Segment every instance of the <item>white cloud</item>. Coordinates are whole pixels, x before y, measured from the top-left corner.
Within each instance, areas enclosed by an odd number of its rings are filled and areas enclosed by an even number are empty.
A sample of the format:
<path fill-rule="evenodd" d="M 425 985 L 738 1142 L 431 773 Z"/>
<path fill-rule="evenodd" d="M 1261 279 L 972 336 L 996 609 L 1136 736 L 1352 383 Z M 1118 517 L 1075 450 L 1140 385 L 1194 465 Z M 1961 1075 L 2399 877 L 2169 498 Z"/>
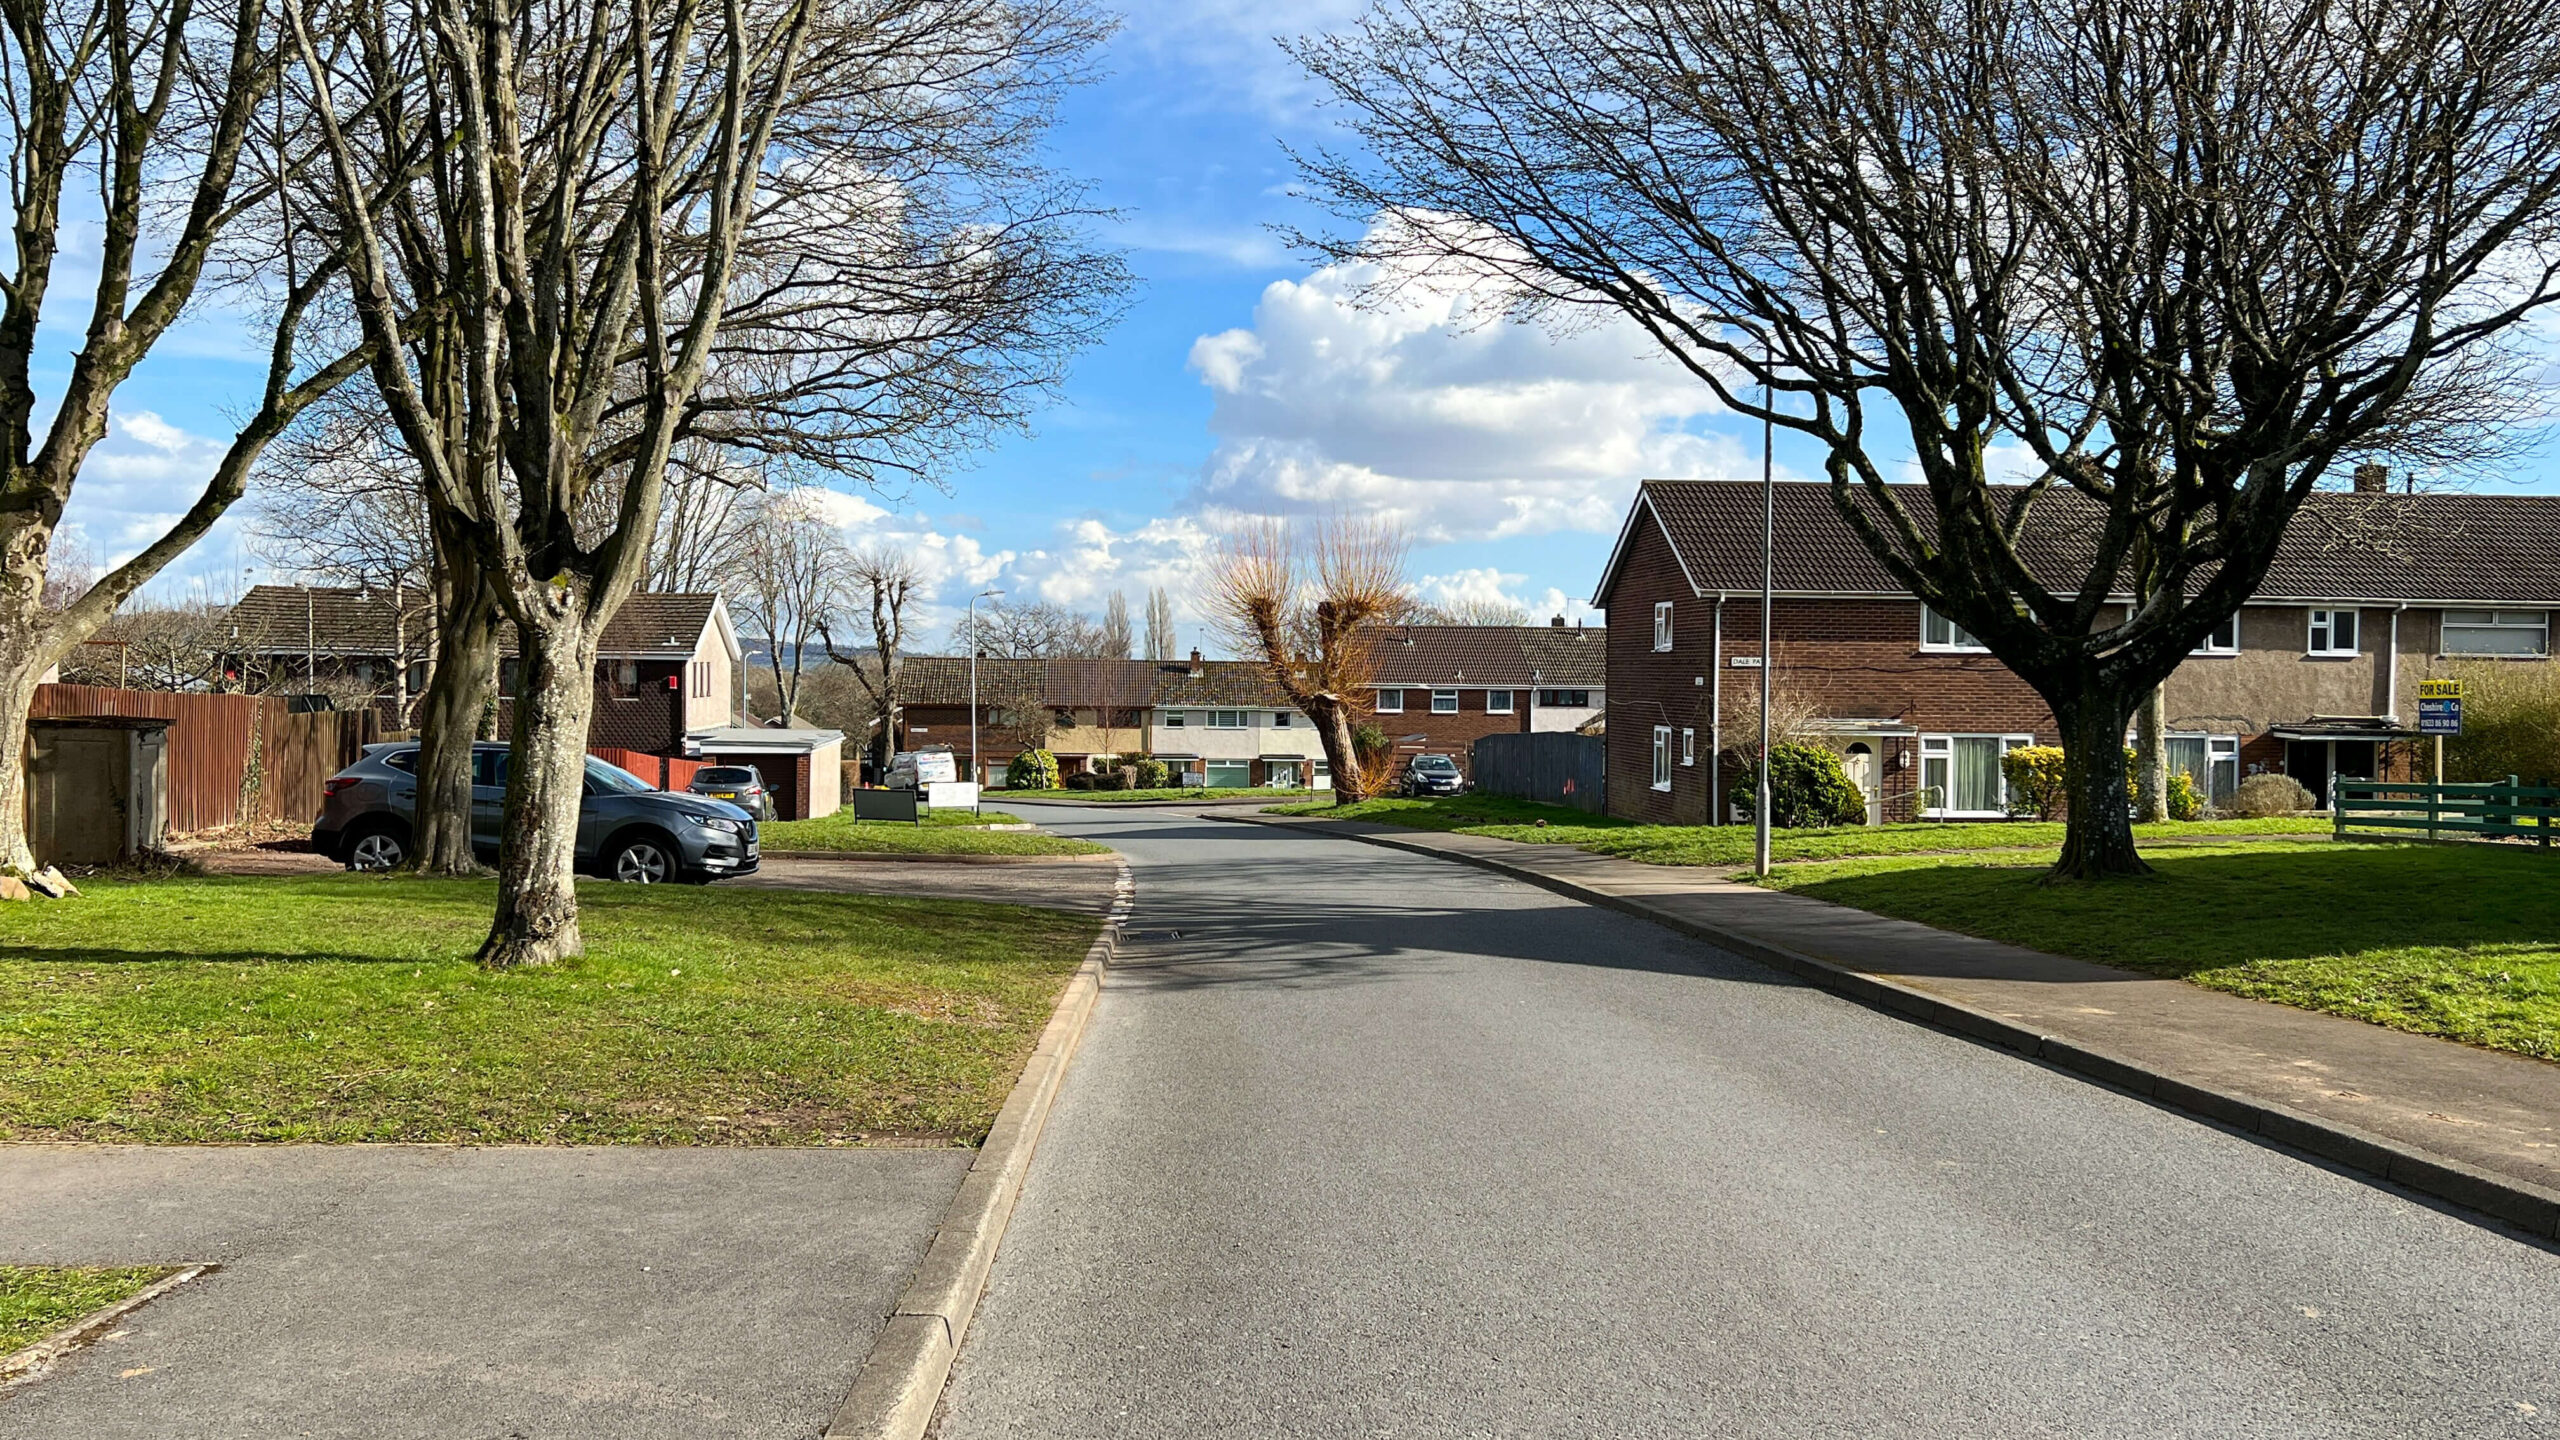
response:
<path fill-rule="evenodd" d="M 1156 66 L 1186 79 L 1176 96 L 1190 106 L 1229 105 L 1249 109 L 1275 124 L 1301 124 L 1310 119 L 1322 91 L 1280 47 L 1279 40 L 1345 29 L 1367 6 L 1367 0 L 1296 0 L 1282 8 L 1259 0 L 1132 0 L 1122 6 L 1127 21 L 1115 47 L 1134 51 Z"/>
<path fill-rule="evenodd" d="M 1534 593 L 1521 588 L 1528 576 L 1487 566 L 1468 568 L 1422 577 L 1413 590 L 1424 601 L 1445 606 L 1491 604 L 1518 608 L 1528 614 L 1534 624 L 1560 614 L 1570 623 L 1602 615 L 1580 598 L 1568 596 L 1562 588 L 1550 586 Z"/>
<path fill-rule="evenodd" d="M 1218 443 L 1192 499 L 1203 514 L 1379 514 L 1396 521 L 1421 543 L 1616 527 L 1635 481 L 1648 476 L 1741 476 L 1757 472 L 1757 460 L 1727 437 L 1697 432 L 1696 422 L 1718 410 L 1710 392 L 1679 369 L 1628 323 L 1612 320 L 1564 332 L 1501 320 L 1498 303 L 1474 283 L 1409 283 L 1387 302 L 1364 305 L 1361 292 L 1382 273 L 1368 262 L 1331 265 L 1264 289 L 1250 327 L 1201 336 L 1191 348 L 1190 366 L 1215 395 L 1211 427 Z"/>

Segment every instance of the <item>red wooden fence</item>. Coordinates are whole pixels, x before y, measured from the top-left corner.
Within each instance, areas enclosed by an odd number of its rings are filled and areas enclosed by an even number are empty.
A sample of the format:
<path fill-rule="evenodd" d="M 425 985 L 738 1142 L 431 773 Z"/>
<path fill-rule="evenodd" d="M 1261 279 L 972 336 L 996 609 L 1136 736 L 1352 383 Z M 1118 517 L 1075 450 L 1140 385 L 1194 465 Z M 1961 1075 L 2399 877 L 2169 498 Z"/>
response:
<path fill-rule="evenodd" d="M 609 746 L 591 746 L 591 754 L 658 786 L 662 790 L 680 790 L 689 785 L 705 762 L 656 755 Z"/>
<path fill-rule="evenodd" d="M 375 731 L 372 711 L 292 713 L 285 699 L 272 696 L 137 691 L 82 685 L 39 685 L 32 716 L 124 715 L 169 717 L 168 796 L 171 832 L 185 834 L 238 826 L 244 820 L 306 824 L 319 812 L 325 780 L 354 760 Z"/>

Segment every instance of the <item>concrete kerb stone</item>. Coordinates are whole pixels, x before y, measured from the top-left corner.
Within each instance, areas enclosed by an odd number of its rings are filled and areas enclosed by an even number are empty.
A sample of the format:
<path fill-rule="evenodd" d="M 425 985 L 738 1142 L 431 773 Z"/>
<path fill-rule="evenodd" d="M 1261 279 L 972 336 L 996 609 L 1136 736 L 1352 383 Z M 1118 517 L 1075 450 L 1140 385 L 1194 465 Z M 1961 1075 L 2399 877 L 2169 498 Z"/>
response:
<path fill-rule="evenodd" d="M 876 1339 L 826 1434 L 826 1440 L 914 1440 L 925 1433 L 980 1297 L 1054 1101 L 1092 1012 L 1134 899 L 1134 880 L 1122 860 L 1115 898 L 1101 932 L 1068 985 L 911 1281 Z"/>
<path fill-rule="evenodd" d="M 0 1395 L 42 1377 L 55 1363 L 103 1334 L 113 1323 L 167 1293 L 221 1268 L 213 1264 L 191 1264 L 182 1266 L 122 1300 L 103 1307 L 65 1328 L 0 1357 Z"/>
<path fill-rule="evenodd" d="M 981 865 L 1060 864 L 1119 864 L 1124 858 L 1115 853 L 1055 855 L 984 854 L 787 850 L 764 850 L 759 858 L 767 860 L 797 860 Z"/>
<path fill-rule="evenodd" d="M 2130 1093 L 2153 1103 L 2197 1116 L 2496 1219 L 2544 1239 L 2560 1239 L 2560 1193 L 2423 1151 L 2336 1121 L 2199 1084 L 1883 977 L 1833 964 L 1740 932 L 1678 916 L 1637 897 L 1618 896 L 1491 856 L 1449 850 L 1393 836 L 1352 831 L 1324 821 L 1262 816 L 1218 816 L 1223 821 L 1300 829 L 1471 865 L 1673 929 L 1875 1009 L 1914 1019 Z"/>

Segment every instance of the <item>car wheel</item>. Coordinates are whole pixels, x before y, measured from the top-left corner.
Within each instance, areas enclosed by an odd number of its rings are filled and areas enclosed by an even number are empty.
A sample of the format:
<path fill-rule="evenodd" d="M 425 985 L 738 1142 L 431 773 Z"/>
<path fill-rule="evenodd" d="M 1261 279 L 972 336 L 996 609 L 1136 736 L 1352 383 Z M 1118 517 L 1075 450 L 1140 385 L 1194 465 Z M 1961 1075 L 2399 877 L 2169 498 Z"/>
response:
<path fill-rule="evenodd" d="M 627 841 L 615 852 L 610 867 L 612 878 L 623 883 L 650 884 L 667 883 L 678 878 L 674 857 L 663 841 L 644 837 Z"/>
<path fill-rule="evenodd" d="M 398 867 L 406 858 L 405 845 L 400 836 L 390 830 L 376 829 L 364 833 L 352 842 L 347 851 L 346 868 L 353 871 L 385 871 Z"/>

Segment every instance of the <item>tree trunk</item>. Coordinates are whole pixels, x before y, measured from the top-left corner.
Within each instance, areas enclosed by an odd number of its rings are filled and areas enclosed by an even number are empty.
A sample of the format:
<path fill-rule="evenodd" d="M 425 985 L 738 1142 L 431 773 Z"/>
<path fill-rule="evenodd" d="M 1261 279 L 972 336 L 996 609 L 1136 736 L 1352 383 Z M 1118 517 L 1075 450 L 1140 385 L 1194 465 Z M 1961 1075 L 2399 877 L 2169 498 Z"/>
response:
<path fill-rule="evenodd" d="M 2169 820 L 2164 688 L 2156 685 L 2147 692 L 2136 712 L 2136 763 L 2135 820 L 2139 823 L 2157 823 Z"/>
<path fill-rule="evenodd" d="M 503 813 L 497 909 L 479 961 L 491 969 L 547 964 L 584 953 L 573 870 L 588 739 L 594 703 L 594 662 L 601 624 L 592 627 L 573 600 L 566 614 L 551 611 L 546 598 L 516 607 L 519 632 L 519 679 L 514 709 L 514 732 Z"/>
<path fill-rule="evenodd" d="M 460 877 L 482 873 L 471 843 L 473 749 L 494 684 L 499 618 L 495 594 L 474 573 L 469 581 L 455 580 L 438 601 L 439 656 L 419 708 L 422 736 L 418 770 L 417 803 L 410 869 L 425 876 Z"/>
<path fill-rule="evenodd" d="M 2123 738 L 2128 717 L 2121 703 L 2104 693 L 2085 693 L 2062 703 L 2048 699 L 2062 727 L 2068 804 L 2065 841 L 2059 858 L 2045 878 L 2047 882 L 2150 874 L 2150 867 L 2137 854 L 2132 833 Z M 2091 685 L 2086 691 L 2101 691 L 2103 687 Z"/>
<path fill-rule="evenodd" d="M 1310 707 L 1323 712 L 1309 716 L 1317 725 L 1321 745 L 1331 770 L 1335 805 L 1353 804 L 1367 797 L 1367 778 L 1360 763 L 1353 733 L 1354 713 L 1349 705 L 1338 700 Z"/>
<path fill-rule="evenodd" d="M 39 868 L 28 829 L 26 751 L 31 710 L 39 677 L 47 665 L 43 635 L 33 615 L 16 615 L 0 626 L 0 874 L 27 874 Z"/>

